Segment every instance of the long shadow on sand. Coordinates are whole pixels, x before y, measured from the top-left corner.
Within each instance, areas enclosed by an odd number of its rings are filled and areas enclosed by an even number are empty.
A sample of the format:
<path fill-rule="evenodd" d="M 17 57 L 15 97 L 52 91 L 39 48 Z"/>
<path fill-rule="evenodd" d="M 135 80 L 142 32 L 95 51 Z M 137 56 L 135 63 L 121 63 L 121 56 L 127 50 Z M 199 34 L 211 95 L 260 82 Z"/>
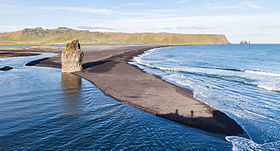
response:
<path fill-rule="evenodd" d="M 26 64 L 26 66 L 36 66 L 36 65 L 40 66 L 44 66 L 57 68 L 61 68 L 61 64 L 57 62 L 56 62 L 53 60 L 49 58 L 42 58 L 44 59 L 40 59 L 38 60 L 32 61 Z"/>
<path fill-rule="evenodd" d="M 197 128 L 211 132 L 227 134 L 228 135 L 239 134 L 243 133 L 243 130 L 240 125 L 237 124 L 233 119 L 229 118 L 226 114 L 216 110 L 212 112 L 212 117 L 194 117 L 195 114 L 193 110 L 192 109 L 189 117 L 188 117 L 181 115 L 178 112 L 178 110 L 176 110 L 175 113 L 163 114 L 159 114 L 158 116 L 175 121 L 179 123 L 186 124 L 191 126 Z M 220 123 L 220 125 L 218 127 L 216 123 Z"/>
<path fill-rule="evenodd" d="M 96 66 L 101 65 L 107 62 L 109 62 L 109 60 L 107 60 L 103 61 L 91 62 L 85 63 L 82 65 L 83 69 L 85 69 Z"/>
<path fill-rule="evenodd" d="M 118 64 L 118 62 L 113 60 L 105 60 L 101 61 L 93 62 L 85 63 L 82 65 L 83 69 L 91 68 L 87 71 L 94 73 L 101 73 L 109 71 L 117 64 Z"/>

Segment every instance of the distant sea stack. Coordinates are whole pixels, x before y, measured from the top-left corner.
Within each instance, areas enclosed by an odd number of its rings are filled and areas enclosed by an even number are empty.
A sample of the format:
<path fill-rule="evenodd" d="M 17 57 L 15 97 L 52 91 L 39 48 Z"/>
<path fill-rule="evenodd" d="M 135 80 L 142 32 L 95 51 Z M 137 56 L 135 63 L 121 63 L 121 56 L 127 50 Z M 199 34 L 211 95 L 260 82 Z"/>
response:
<path fill-rule="evenodd" d="M 225 35 L 211 34 L 188 34 L 166 33 L 131 33 L 109 32 L 91 32 L 87 30 L 76 30 L 65 27 L 60 27 L 57 29 L 44 29 L 40 27 L 35 28 L 27 28 L 23 30 L 12 32 L 0 33 L 0 43 L 3 44 L 63 44 L 75 38 L 77 38 L 85 44 L 169 44 L 180 45 L 203 44 L 229 44 L 229 42 Z"/>
<path fill-rule="evenodd" d="M 74 39 L 71 43 L 67 43 L 66 46 L 66 48 L 62 51 L 61 56 L 61 65 L 62 63 L 61 70 L 63 72 L 72 72 L 81 71 L 82 69 L 82 60 L 84 55 L 83 52 L 80 47 L 80 44 L 78 39 Z"/>
<path fill-rule="evenodd" d="M 247 41 L 243 40 L 239 43 L 242 44 L 250 44 L 250 41 Z"/>

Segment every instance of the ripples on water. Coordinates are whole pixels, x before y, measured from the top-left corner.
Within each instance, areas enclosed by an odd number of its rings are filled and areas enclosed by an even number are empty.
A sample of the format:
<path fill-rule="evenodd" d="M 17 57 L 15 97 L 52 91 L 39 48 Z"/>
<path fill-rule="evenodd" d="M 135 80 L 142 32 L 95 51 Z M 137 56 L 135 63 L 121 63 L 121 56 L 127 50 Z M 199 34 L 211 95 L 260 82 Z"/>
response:
<path fill-rule="evenodd" d="M 126 104 L 117 101 L 107 96 L 89 82 L 74 75 L 68 74 L 61 74 L 60 69 L 40 67 L 27 67 L 23 65 L 30 61 L 53 55 L 54 54 L 45 54 L 42 56 L 19 57 L 0 59 L 0 66 L 8 65 L 15 68 L 6 72 L 0 70 L 0 149 L 9 150 L 74 150 L 161 150 L 230 150 L 233 146 L 224 139 L 225 135 L 216 134 L 210 133 L 172 122 L 150 114 Z"/>
<path fill-rule="evenodd" d="M 0 45 L 0 48 L 23 48 L 38 47 L 44 46 L 51 47 L 65 47 L 65 45 Z M 84 44 L 80 46 L 83 46 L 81 47 L 90 46 L 120 46 L 125 44 Z"/>
<path fill-rule="evenodd" d="M 280 150 L 280 87 L 280 45 L 205 45 L 203 46 L 188 46 L 170 47 L 150 50 L 138 57 L 135 57 L 132 63 L 137 65 L 141 68 L 148 72 L 159 75 L 164 79 L 180 86 L 192 89 L 195 93 L 195 97 L 220 110 L 227 113 L 231 117 L 235 119 L 245 130 L 251 140 L 240 137 L 230 137 L 226 138 L 235 146 L 233 149 L 246 150 L 246 145 L 250 146 L 248 149 L 256 150 L 262 148 L 262 150 L 270 149 L 264 147 L 271 147 L 271 145 Z M 257 146 L 261 148 L 253 148 Z M 267 143 L 264 145 L 260 144 Z"/>

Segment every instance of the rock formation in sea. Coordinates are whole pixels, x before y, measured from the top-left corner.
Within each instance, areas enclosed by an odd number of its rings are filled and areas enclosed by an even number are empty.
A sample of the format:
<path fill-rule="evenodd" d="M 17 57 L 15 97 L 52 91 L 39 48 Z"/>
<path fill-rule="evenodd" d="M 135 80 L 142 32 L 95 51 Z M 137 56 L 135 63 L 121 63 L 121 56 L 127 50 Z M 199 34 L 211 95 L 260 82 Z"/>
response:
<path fill-rule="evenodd" d="M 82 62 L 84 54 L 80 47 L 80 44 L 78 39 L 74 39 L 71 43 L 67 43 L 66 46 L 66 48 L 62 51 L 61 56 L 61 65 L 62 63 L 61 71 L 64 72 L 72 72 L 81 71 L 82 69 Z"/>
<path fill-rule="evenodd" d="M 245 40 L 243 42 L 243 40 L 239 43 L 242 44 L 250 44 L 250 40 L 249 42 Z"/>

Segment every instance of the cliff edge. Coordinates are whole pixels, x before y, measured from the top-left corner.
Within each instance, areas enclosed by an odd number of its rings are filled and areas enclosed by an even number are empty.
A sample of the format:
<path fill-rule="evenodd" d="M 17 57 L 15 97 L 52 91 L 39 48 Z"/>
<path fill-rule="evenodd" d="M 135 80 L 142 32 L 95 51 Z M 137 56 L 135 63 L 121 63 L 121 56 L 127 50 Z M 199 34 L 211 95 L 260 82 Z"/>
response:
<path fill-rule="evenodd" d="M 77 30 L 68 28 L 48 29 L 39 28 L 27 28 L 23 30 L 12 32 L 0 33 L 0 44 L 19 44 L 17 45 L 26 44 L 63 44 L 77 38 L 85 44 L 165 44 L 183 45 L 202 44 L 230 44 L 225 35 L 209 34 L 189 34 L 167 33 L 131 33 L 109 32 L 91 32 L 87 30 Z"/>

